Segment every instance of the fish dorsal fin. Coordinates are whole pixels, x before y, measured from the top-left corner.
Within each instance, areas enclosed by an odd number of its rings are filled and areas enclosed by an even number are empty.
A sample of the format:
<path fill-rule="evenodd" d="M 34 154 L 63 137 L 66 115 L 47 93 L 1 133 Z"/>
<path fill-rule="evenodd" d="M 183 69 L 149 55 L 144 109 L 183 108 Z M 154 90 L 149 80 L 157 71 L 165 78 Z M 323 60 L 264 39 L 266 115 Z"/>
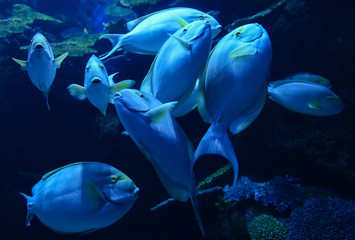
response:
<path fill-rule="evenodd" d="M 110 85 L 112 85 L 116 82 L 113 81 L 114 76 L 115 76 L 119 73 L 117 72 L 115 73 L 114 73 L 108 76 L 109 81 Z"/>
<path fill-rule="evenodd" d="M 156 107 L 151 109 L 144 114 L 146 116 L 150 119 L 151 122 L 158 122 L 160 121 L 171 112 L 177 103 L 176 101 L 172 102 L 169 102 Z"/>
<path fill-rule="evenodd" d="M 234 134 L 236 134 L 244 130 L 245 129 L 254 121 L 261 111 L 264 105 L 267 94 L 266 86 L 262 89 L 262 93 L 259 96 L 257 100 L 251 108 L 241 114 L 234 120 L 233 121 L 229 127 L 230 132 Z"/>
<path fill-rule="evenodd" d="M 157 57 L 155 57 L 153 61 L 147 74 L 141 84 L 140 90 L 143 92 L 149 93 L 149 94 L 153 95 L 153 88 L 152 83 L 153 71 L 154 67 Z M 157 56 L 159 54 L 158 52 Z"/>
<path fill-rule="evenodd" d="M 67 87 L 67 88 L 69 92 L 72 96 L 78 100 L 83 100 L 87 98 L 87 94 L 86 93 L 85 88 L 77 84 L 72 84 Z"/>
<path fill-rule="evenodd" d="M 212 121 L 212 118 L 209 112 L 208 111 L 206 100 L 205 88 L 206 74 L 209 62 L 211 57 L 213 53 L 216 48 L 216 45 L 211 51 L 209 55 L 208 59 L 206 63 L 205 68 L 201 73 L 200 77 L 199 78 L 199 83 L 197 91 L 197 108 L 204 122 L 209 123 L 213 122 Z"/>
<path fill-rule="evenodd" d="M 192 46 L 191 42 L 187 41 L 184 39 L 180 37 L 173 35 L 169 34 L 169 35 L 171 38 L 175 38 L 182 46 L 189 50 L 191 50 L 191 44 Z"/>
<path fill-rule="evenodd" d="M 21 60 L 14 58 L 12 58 L 12 60 L 19 64 L 21 66 L 21 70 L 27 70 L 27 61 Z"/>
<path fill-rule="evenodd" d="M 180 17 L 178 17 L 178 21 L 181 27 L 184 27 L 189 24 L 187 21 Z"/>
<path fill-rule="evenodd" d="M 314 84 L 321 85 L 326 87 L 331 88 L 331 85 L 329 80 L 319 75 L 312 74 L 306 73 L 299 73 L 294 75 L 293 75 L 283 80 L 280 80 L 269 82 L 269 86 L 270 86 L 273 88 L 275 88 L 288 83 L 299 82 L 309 83 Z"/>
<path fill-rule="evenodd" d="M 135 83 L 135 81 L 133 80 L 124 80 L 110 86 L 109 95 L 110 93 L 110 103 L 114 103 L 112 98 L 115 93 L 127 88 L 132 88 Z"/>
<path fill-rule="evenodd" d="M 48 179 L 51 176 L 57 172 L 68 167 L 70 167 L 76 165 L 83 164 L 83 162 L 77 162 L 75 163 L 69 164 L 58 168 L 53 170 L 42 176 L 42 180 L 44 181 Z"/>
<path fill-rule="evenodd" d="M 101 209 L 107 203 L 103 194 L 94 183 L 90 181 L 86 181 L 85 184 L 87 195 L 89 202 L 90 205 L 92 209 L 97 211 Z"/>
<path fill-rule="evenodd" d="M 231 57 L 235 58 L 239 57 L 255 55 L 256 54 L 258 50 L 254 43 L 245 43 L 243 44 L 242 44 L 233 50 L 229 55 Z"/>
<path fill-rule="evenodd" d="M 54 64 L 55 68 L 58 68 L 56 69 L 60 68 L 61 64 L 66 57 L 67 57 L 69 53 L 67 52 L 61 55 L 55 59 L 54 60 Z"/>
<path fill-rule="evenodd" d="M 163 12 L 169 11 L 181 8 L 182 7 L 177 7 L 175 8 L 171 8 L 158 11 L 145 15 L 136 19 L 132 20 L 128 22 L 127 22 L 126 26 L 129 31 L 131 31 L 139 24 L 146 19 L 154 15 L 159 14 Z"/>

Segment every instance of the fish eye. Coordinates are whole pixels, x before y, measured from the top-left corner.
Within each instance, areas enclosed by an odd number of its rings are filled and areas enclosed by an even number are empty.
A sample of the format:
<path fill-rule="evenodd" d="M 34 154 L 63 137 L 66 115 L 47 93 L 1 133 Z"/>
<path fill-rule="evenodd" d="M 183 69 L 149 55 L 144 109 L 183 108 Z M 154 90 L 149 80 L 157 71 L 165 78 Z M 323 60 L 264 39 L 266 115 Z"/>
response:
<path fill-rule="evenodd" d="M 86 69 L 86 71 L 89 71 L 90 70 L 90 66 L 87 66 Z"/>
<path fill-rule="evenodd" d="M 103 65 L 99 65 L 100 69 L 103 70 L 104 70 L 104 66 Z"/>
<path fill-rule="evenodd" d="M 185 28 L 184 27 L 183 32 L 187 32 L 187 29 Z"/>
<path fill-rule="evenodd" d="M 239 31 L 234 34 L 238 37 L 241 35 L 241 32 Z"/>
<path fill-rule="evenodd" d="M 203 15 L 199 15 L 198 18 L 202 20 L 203 18 L 204 20 L 204 16 Z"/>
<path fill-rule="evenodd" d="M 110 177 L 110 181 L 111 183 L 115 183 L 119 180 L 118 179 L 117 177 L 113 175 L 113 176 Z"/>
<path fill-rule="evenodd" d="M 139 95 L 139 96 L 144 99 L 144 95 L 142 94 Z"/>

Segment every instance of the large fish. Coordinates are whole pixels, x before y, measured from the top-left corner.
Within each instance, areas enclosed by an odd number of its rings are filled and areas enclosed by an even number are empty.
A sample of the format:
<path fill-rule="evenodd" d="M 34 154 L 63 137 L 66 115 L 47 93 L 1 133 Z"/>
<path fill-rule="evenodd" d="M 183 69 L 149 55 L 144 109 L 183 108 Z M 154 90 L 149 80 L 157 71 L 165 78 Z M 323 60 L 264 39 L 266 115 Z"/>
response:
<path fill-rule="evenodd" d="M 271 82 L 269 84 L 268 90 L 269 98 L 289 110 L 304 114 L 316 116 L 328 116 L 336 114 L 342 111 L 344 107 L 342 100 L 329 88 L 330 84 L 328 80 L 319 82 L 320 81 L 302 81 L 299 79 L 294 79 L 292 82 L 289 77 L 288 79 Z"/>
<path fill-rule="evenodd" d="M 113 81 L 114 74 L 108 76 L 106 69 L 101 61 L 93 54 L 87 63 L 85 71 L 84 87 L 77 84 L 72 84 L 68 86 L 68 90 L 72 96 L 79 100 L 83 100 L 88 98 L 91 103 L 100 110 L 103 115 L 105 115 L 107 107 L 109 103 L 113 103 L 112 98 L 114 93 L 121 90 L 125 88 L 129 88 L 133 86 L 135 82 L 132 80 L 125 80 L 115 84 Z"/>
<path fill-rule="evenodd" d="M 112 55 L 115 51 L 122 50 L 129 52 L 141 54 L 148 54 L 152 55 L 156 54 L 164 43 L 169 38 L 169 34 L 173 34 L 188 23 L 198 20 L 208 20 L 211 25 L 213 39 L 221 30 L 221 26 L 218 21 L 208 14 L 192 8 L 179 7 L 175 8 L 171 8 L 155 12 L 134 20 L 127 23 L 127 27 L 130 32 L 123 34 L 103 34 L 100 38 L 106 38 L 110 40 L 114 48 L 105 56 L 101 59 L 104 59 Z"/>
<path fill-rule="evenodd" d="M 172 117 L 170 113 L 176 102 L 171 102 L 163 104 L 151 95 L 138 90 L 129 89 L 125 89 L 116 93 L 114 99 L 117 113 L 122 124 L 129 135 L 153 166 L 163 185 L 170 195 L 176 199 L 182 201 L 186 201 L 191 198 L 197 220 L 203 234 L 203 229 L 199 215 L 195 193 L 195 183 L 194 174 L 192 168 L 192 162 L 194 147 L 178 124 L 174 117 Z"/>
<path fill-rule="evenodd" d="M 52 171 L 44 175 L 40 181 L 32 188 L 32 197 L 26 195 L 21 193 L 26 199 L 28 212 L 25 225 L 30 227 L 30 222 L 35 214 L 42 223 L 54 231 L 62 233 L 88 233 L 109 226 L 118 220 L 129 211 L 138 197 L 139 190 L 131 179 L 126 175 L 117 169 L 107 164 L 96 162 L 80 162 L 67 165 Z"/>
<path fill-rule="evenodd" d="M 12 58 L 14 61 L 21 65 L 22 70 L 27 70 L 29 77 L 32 82 L 39 90 L 43 92 L 46 98 L 47 104 L 48 109 L 50 109 L 48 101 L 48 94 L 51 86 L 54 80 L 57 68 L 59 68 L 63 60 L 67 57 L 68 53 L 65 53 L 55 59 L 50 45 L 45 37 L 40 33 L 36 33 L 32 39 L 28 49 L 28 54 L 27 61 Z"/>
<path fill-rule="evenodd" d="M 233 184 L 236 184 L 239 170 L 238 163 L 233 147 L 228 136 L 228 129 L 233 134 L 239 133 L 251 124 L 254 119 L 258 116 L 264 104 L 267 93 L 267 78 L 272 56 L 271 42 L 265 29 L 260 24 L 247 24 L 236 29 L 225 36 L 220 41 L 211 52 L 203 77 L 200 79 L 197 96 L 197 106 L 200 114 L 205 122 L 212 124 L 199 144 L 194 157 L 195 162 L 201 155 L 208 154 L 217 154 L 222 156 L 231 162 L 234 172 L 234 179 Z"/>
<path fill-rule="evenodd" d="M 141 90 L 149 93 L 163 103 L 174 101 L 178 102 L 176 108 L 187 100 L 195 86 L 196 80 L 207 59 L 211 48 L 212 36 L 210 23 L 207 21 L 194 21 L 179 30 L 170 37 L 163 45 L 159 51 L 147 75 L 143 81 L 141 86 Z"/>

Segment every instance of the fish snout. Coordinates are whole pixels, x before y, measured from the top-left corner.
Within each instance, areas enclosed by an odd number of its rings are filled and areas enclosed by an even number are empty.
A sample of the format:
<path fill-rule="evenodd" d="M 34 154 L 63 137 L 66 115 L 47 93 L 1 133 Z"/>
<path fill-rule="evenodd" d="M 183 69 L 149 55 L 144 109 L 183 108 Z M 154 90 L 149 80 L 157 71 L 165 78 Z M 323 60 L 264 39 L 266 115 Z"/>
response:
<path fill-rule="evenodd" d="M 92 84 L 97 84 L 102 83 L 102 79 L 98 77 L 94 77 L 91 81 Z"/>

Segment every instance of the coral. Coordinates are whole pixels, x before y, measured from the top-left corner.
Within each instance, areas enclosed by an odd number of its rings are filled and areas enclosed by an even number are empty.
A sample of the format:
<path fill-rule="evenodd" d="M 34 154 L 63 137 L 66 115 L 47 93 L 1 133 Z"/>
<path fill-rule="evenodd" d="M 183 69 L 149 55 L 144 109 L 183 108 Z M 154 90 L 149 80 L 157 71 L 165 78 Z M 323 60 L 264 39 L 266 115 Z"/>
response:
<path fill-rule="evenodd" d="M 162 0 L 120 0 L 121 5 L 126 7 L 130 7 L 142 5 L 148 5 L 146 4 L 154 5 L 161 1 Z"/>
<path fill-rule="evenodd" d="M 279 177 L 277 176 L 269 182 L 261 183 L 252 182 L 248 177 L 241 177 L 235 186 L 224 186 L 224 200 L 232 202 L 238 202 L 247 199 L 253 199 L 262 203 L 266 206 L 273 205 L 279 211 L 283 211 L 288 208 L 292 208 L 296 207 L 298 203 L 302 200 L 302 189 L 300 185 L 295 183 L 297 179 L 286 175 L 285 177 Z"/>
<path fill-rule="evenodd" d="M 21 4 L 14 4 L 12 11 L 12 17 L 5 19 L 0 19 L 0 38 L 6 38 L 8 35 L 16 33 L 21 33 L 27 30 L 32 28 L 31 25 L 36 21 L 46 21 L 50 22 L 54 24 L 58 24 L 63 23 L 59 20 L 41 13 L 35 11 L 27 5 Z"/>
<path fill-rule="evenodd" d="M 225 173 L 231 169 L 231 164 L 228 164 L 223 167 L 219 169 L 214 173 L 209 176 L 202 181 L 197 184 L 196 188 L 197 190 L 209 187 L 225 174 Z"/>
<path fill-rule="evenodd" d="M 263 214 L 256 217 L 255 217 L 248 227 L 248 231 L 251 239 L 254 240 L 286 240 L 288 235 L 288 232 L 284 224 L 274 217 L 270 215 Z"/>
<path fill-rule="evenodd" d="M 304 239 L 321 240 L 342 239 L 347 240 L 354 239 L 355 213 L 355 205 L 353 201 L 346 201 L 339 198 L 333 198 L 329 197 L 327 198 L 315 198 L 307 200 L 302 207 L 297 208 L 292 212 L 288 225 L 290 235 L 289 236 L 288 240 Z"/>

